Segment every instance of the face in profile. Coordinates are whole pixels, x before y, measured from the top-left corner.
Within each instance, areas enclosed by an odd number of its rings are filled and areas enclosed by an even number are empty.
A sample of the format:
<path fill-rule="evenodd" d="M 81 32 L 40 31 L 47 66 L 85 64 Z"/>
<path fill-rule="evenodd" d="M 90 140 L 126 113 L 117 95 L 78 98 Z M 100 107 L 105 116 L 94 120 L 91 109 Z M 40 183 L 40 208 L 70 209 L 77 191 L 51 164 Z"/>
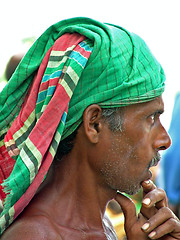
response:
<path fill-rule="evenodd" d="M 103 141 L 104 149 L 109 149 L 105 153 L 102 159 L 101 172 L 107 185 L 111 188 L 129 194 L 135 194 L 140 189 L 142 181 L 150 179 L 152 175 L 149 167 L 156 166 L 160 158 L 159 151 L 167 149 L 170 145 L 170 139 L 160 120 L 160 116 L 164 110 L 164 105 L 161 97 L 146 103 L 136 104 L 126 107 L 125 108 L 122 131 L 114 132 L 108 130 L 108 137 Z"/>

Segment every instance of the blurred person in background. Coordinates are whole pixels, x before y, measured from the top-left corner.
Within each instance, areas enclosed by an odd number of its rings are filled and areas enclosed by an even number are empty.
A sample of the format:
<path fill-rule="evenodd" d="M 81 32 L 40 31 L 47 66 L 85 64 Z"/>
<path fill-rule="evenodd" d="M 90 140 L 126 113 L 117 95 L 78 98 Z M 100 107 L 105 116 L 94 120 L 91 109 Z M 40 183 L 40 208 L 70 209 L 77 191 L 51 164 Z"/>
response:
<path fill-rule="evenodd" d="M 0 93 L 4 87 L 10 79 L 12 75 L 16 69 L 21 60 L 24 55 L 23 53 L 20 53 L 16 54 L 10 57 L 9 61 L 8 61 L 3 75 L 0 79 Z"/>
<path fill-rule="evenodd" d="M 16 69 L 21 60 L 24 55 L 23 53 L 19 53 L 14 55 L 9 59 L 9 60 L 6 66 L 5 73 L 5 77 L 7 80 L 8 82 L 9 80 Z"/>

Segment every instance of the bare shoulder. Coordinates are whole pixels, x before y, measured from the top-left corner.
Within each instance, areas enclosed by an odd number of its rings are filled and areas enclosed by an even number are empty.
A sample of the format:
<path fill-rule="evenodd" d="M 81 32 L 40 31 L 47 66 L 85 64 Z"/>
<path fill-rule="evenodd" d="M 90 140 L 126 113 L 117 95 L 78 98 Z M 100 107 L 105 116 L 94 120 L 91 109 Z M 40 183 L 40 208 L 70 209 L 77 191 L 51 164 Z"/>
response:
<path fill-rule="evenodd" d="M 32 240 L 40 240 L 38 239 L 45 240 L 62 240 L 62 239 L 54 225 L 51 222 L 47 217 L 43 216 L 34 216 L 32 217 L 27 217 L 16 220 L 4 233 L 1 237 L 0 239 L 3 240 L 17 240 L 21 239 Z"/>

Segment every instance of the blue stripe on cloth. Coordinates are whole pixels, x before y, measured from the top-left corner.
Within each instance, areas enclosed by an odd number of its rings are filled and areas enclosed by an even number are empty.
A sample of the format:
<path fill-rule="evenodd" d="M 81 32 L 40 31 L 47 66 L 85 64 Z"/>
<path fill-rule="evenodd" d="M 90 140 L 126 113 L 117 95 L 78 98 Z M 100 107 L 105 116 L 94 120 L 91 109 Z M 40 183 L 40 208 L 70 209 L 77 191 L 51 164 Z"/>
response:
<path fill-rule="evenodd" d="M 49 96 L 53 95 L 54 92 L 56 88 L 56 86 L 51 86 L 49 87 L 48 88 L 48 89 L 43 91 L 38 94 L 37 103 L 38 105 L 38 103 L 43 101 L 47 96 Z"/>
<path fill-rule="evenodd" d="M 65 112 L 64 112 L 61 118 L 61 120 L 65 126 L 66 116 L 67 118 L 67 113 Z"/>
<path fill-rule="evenodd" d="M 82 55 L 79 53 L 75 51 L 72 51 L 70 55 L 69 54 L 69 58 L 74 59 L 77 63 L 78 61 L 78 64 L 82 66 L 84 68 L 87 62 L 87 58 L 86 58 Z"/>
<path fill-rule="evenodd" d="M 46 82 L 47 81 L 51 78 L 51 79 L 60 77 L 60 76 L 62 72 L 60 69 L 59 71 L 57 71 L 50 75 L 46 75 L 43 77 L 42 82 Z"/>
<path fill-rule="evenodd" d="M 88 45 L 87 42 L 83 41 L 79 43 L 79 46 L 84 49 L 86 50 L 84 51 L 91 52 L 93 48 Z"/>

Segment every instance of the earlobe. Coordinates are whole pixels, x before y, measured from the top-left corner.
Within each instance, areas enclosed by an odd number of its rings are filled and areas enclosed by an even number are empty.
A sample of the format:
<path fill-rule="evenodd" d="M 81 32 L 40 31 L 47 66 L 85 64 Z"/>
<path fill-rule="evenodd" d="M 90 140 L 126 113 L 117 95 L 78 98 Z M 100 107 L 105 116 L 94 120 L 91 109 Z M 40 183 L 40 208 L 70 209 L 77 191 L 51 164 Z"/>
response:
<path fill-rule="evenodd" d="M 102 127 L 102 123 L 101 114 L 102 111 L 100 106 L 96 104 L 93 104 L 86 108 L 83 114 L 83 121 L 85 132 L 86 135 L 90 142 L 96 144 L 94 143 L 98 143 L 99 139 L 99 136 L 101 132 Z"/>

